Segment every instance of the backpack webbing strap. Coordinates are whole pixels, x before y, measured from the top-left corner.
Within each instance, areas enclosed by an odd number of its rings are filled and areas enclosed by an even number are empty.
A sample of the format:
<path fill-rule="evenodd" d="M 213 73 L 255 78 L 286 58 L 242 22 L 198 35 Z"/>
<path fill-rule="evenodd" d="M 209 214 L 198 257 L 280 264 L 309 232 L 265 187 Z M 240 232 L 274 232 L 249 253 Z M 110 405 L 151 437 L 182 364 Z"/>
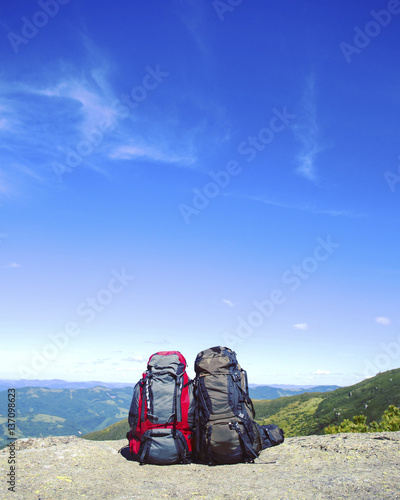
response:
<path fill-rule="evenodd" d="M 173 413 L 172 415 L 174 419 L 173 422 L 173 436 L 175 440 L 175 442 L 177 442 L 176 437 L 177 421 L 178 417 L 178 389 L 180 385 L 180 377 L 175 376 L 175 380 L 174 393 L 173 400 L 174 402 Z"/>
<path fill-rule="evenodd" d="M 145 378 L 142 382 L 141 387 L 142 385 L 141 400 L 142 400 L 141 407 L 141 423 L 145 422 L 145 408 L 147 404 L 147 417 L 150 417 L 157 421 L 158 419 L 154 414 L 153 416 L 152 399 L 150 393 L 150 379 L 152 378 L 152 374 L 148 373 Z"/>
<path fill-rule="evenodd" d="M 143 465 L 145 462 L 147 458 L 148 453 L 150 449 L 150 446 L 148 441 L 146 441 L 139 459 L 140 463 L 140 465 Z"/>
<path fill-rule="evenodd" d="M 251 407 L 253 417 L 253 419 L 255 415 L 255 411 L 253 403 L 251 399 L 244 389 L 242 387 L 239 380 L 237 378 L 234 374 L 231 374 L 234 382 L 237 386 L 244 397 L 246 403 Z"/>
<path fill-rule="evenodd" d="M 194 380 L 189 380 L 187 383 L 183 384 L 182 388 L 186 388 L 188 386 L 192 384 L 194 384 Z"/>
<path fill-rule="evenodd" d="M 200 407 L 202 415 L 205 420 L 205 421 L 209 420 L 211 415 L 209 409 L 210 407 L 211 409 L 211 401 L 208 393 L 204 385 L 204 380 L 200 379 L 198 379 L 197 387 L 198 403 L 196 404 L 200 404 Z"/>
<path fill-rule="evenodd" d="M 145 389 L 146 385 L 146 381 L 144 381 L 141 387 L 141 411 L 140 420 L 141 424 L 144 422 L 145 418 L 145 412 L 146 398 Z"/>
<path fill-rule="evenodd" d="M 174 403 L 175 407 L 173 409 L 174 413 L 173 415 L 174 419 L 173 424 L 173 432 L 172 430 L 174 440 L 182 463 L 188 463 L 185 447 L 181 441 L 180 436 L 177 435 L 177 422 L 179 416 L 179 420 L 182 420 L 181 409 L 181 400 L 180 402 L 181 391 L 179 391 L 183 382 L 183 376 L 179 375 L 175 375 L 176 379 L 174 391 Z"/>
<path fill-rule="evenodd" d="M 206 457 L 207 463 L 211 464 L 212 463 L 211 454 L 211 440 L 212 426 L 211 424 L 208 428 L 206 438 Z"/>
<path fill-rule="evenodd" d="M 195 442 L 196 444 L 195 449 L 195 453 L 196 457 L 199 457 L 200 453 L 200 421 L 199 402 L 197 401 L 197 397 L 198 385 L 194 380 L 193 389 L 195 403 L 194 410 L 194 421 L 196 422 L 195 431 Z"/>
<path fill-rule="evenodd" d="M 240 442 L 241 445 L 244 450 L 245 457 L 244 457 L 246 461 L 254 461 L 254 459 L 258 457 L 257 453 L 254 450 L 251 444 L 251 442 L 247 433 L 248 432 L 242 433 L 240 430 L 239 426 L 237 422 L 233 422 L 235 423 L 229 423 L 230 430 L 231 429 L 233 429 L 237 432 Z"/>
<path fill-rule="evenodd" d="M 180 439 L 176 435 L 175 440 L 175 444 L 177 448 L 182 463 L 188 463 L 186 452 L 185 448 Z"/>

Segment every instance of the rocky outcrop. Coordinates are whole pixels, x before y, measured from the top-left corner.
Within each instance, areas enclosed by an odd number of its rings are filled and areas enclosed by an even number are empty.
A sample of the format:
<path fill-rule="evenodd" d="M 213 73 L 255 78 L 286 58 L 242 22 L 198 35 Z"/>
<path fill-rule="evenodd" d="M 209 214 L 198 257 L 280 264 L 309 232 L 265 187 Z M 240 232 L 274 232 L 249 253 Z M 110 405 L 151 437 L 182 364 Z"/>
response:
<path fill-rule="evenodd" d="M 10 448 L 0 451 L 0 499 L 46 500 L 86 498 L 91 499 L 138 499 L 142 500 L 167 498 L 190 499 L 321 499 L 354 498 L 370 499 L 400 499 L 400 431 L 392 433 L 344 434 L 287 438 L 284 444 L 263 451 L 254 464 L 227 465 L 211 467 L 198 464 L 167 466 L 140 465 L 136 462 L 126 460 L 117 450 L 127 444 L 126 440 L 94 442 L 75 437 L 54 437 L 22 440 L 16 443 L 15 493 L 8 490 Z"/>

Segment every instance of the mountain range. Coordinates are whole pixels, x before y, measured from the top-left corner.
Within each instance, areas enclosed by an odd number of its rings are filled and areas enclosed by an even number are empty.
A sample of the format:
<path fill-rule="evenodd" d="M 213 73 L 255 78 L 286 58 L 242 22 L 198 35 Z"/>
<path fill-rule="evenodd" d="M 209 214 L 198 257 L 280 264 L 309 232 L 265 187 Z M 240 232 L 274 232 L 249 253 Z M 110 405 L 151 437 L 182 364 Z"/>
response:
<path fill-rule="evenodd" d="M 53 389 L 34 387 L 24 387 L 16 390 L 16 415 L 17 437 L 37 437 L 75 435 L 80 435 L 101 429 L 115 422 L 127 417 L 132 397 L 133 388 L 126 388 L 110 389 L 103 387 L 98 387 L 86 389 Z M 0 416 L 0 447 L 4 445 L 8 436 L 7 405 L 7 391 L 1 391 L 0 396 L 0 407 L 2 412 Z"/>
<path fill-rule="evenodd" d="M 19 387 L 7 381 L 0 381 L 8 388 L 13 387 L 17 388 L 17 425 L 18 437 L 44 437 L 52 435 L 84 435 L 89 434 L 96 440 L 96 433 L 106 439 L 122 439 L 127 431 L 127 417 L 133 392 L 132 387 L 104 387 L 75 388 L 77 384 L 97 384 L 97 382 L 69 382 L 58 380 L 49 381 L 17 381 L 22 383 L 40 382 L 48 387 Z M 400 407 L 400 368 L 376 376 L 349 387 L 323 386 L 304 388 L 284 388 L 268 386 L 254 386 L 250 388 L 250 395 L 253 400 L 256 411 L 256 419 L 261 423 L 275 423 L 284 429 L 287 436 L 320 434 L 326 426 L 340 423 L 343 418 L 351 418 L 355 415 L 364 414 L 368 417 L 368 421 L 378 420 L 390 403 Z M 5 444 L 8 434 L 6 410 L 1 410 L 0 419 L 0 447 Z M 1 409 L 7 408 L 7 389 L 0 392 Z M 72 384 L 74 388 L 65 388 L 65 384 Z"/>
<path fill-rule="evenodd" d="M 400 408 L 400 368 L 384 372 L 348 387 L 342 387 L 330 392 L 322 393 L 305 393 L 290 397 L 266 401 L 266 400 L 254 401 L 257 420 L 263 424 L 275 423 L 285 430 L 286 436 L 296 436 L 316 434 L 322 434 L 325 427 L 340 424 L 345 418 L 350 420 L 357 415 L 366 415 L 368 425 L 374 420 L 378 422 L 390 404 Z"/>
<path fill-rule="evenodd" d="M 19 380 L 0 380 L 0 391 L 8 390 L 9 388 L 13 388 L 17 389 L 27 387 L 36 387 L 52 389 L 88 389 L 96 387 L 103 387 L 112 389 L 119 388 L 134 387 L 136 381 L 132 383 L 105 382 L 97 381 L 67 381 L 59 379 L 42 380 L 36 379 L 31 380 L 29 379 L 23 379 Z"/>
<path fill-rule="evenodd" d="M 342 387 L 330 392 L 310 392 L 268 400 L 253 400 L 254 407 L 256 412 L 256 421 L 262 424 L 276 424 L 284 430 L 286 437 L 311 435 L 324 433 L 323 429 L 330 425 L 337 425 L 345 419 L 351 420 L 355 415 L 366 415 L 368 425 L 374 420 L 378 422 L 384 412 L 392 404 L 400 408 L 400 369 L 395 369 L 380 374 L 348 387 Z M 87 439 L 104 441 L 105 440 L 123 439 L 129 429 L 128 422 L 124 420 L 99 431 L 83 436 Z"/>
<path fill-rule="evenodd" d="M 51 435 L 82 435 L 100 430 L 123 419 L 127 418 L 132 396 L 134 384 L 108 383 L 98 381 L 80 382 L 73 382 L 56 379 L 50 380 L 0 380 L 0 402 L 4 401 L 0 408 L 6 408 L 7 392 L 8 388 L 15 388 L 17 395 L 17 425 L 19 437 L 45 437 Z M 268 386 L 258 386 L 250 388 L 250 396 L 255 399 L 271 399 L 303 393 L 307 390 L 316 390 L 303 388 L 282 389 Z M 0 447 L 5 444 L 8 433 L 6 414 L 2 413 L 0 417 Z M 322 391 L 331 390 L 337 386 L 324 386 L 317 388 Z"/>
<path fill-rule="evenodd" d="M 286 388 L 281 386 L 263 386 L 249 387 L 249 394 L 252 399 L 268 399 L 268 400 L 292 396 L 300 394 L 307 392 L 327 392 L 332 391 L 340 387 L 336 385 L 329 385 L 327 386 L 312 386 L 310 387 L 290 386 Z"/>
<path fill-rule="evenodd" d="M 103 387 L 112 389 L 119 388 L 134 387 L 136 381 L 131 383 L 92 381 L 67 381 L 59 379 L 40 380 L 40 379 L 23 379 L 19 380 L 0 380 L 0 391 L 8 390 L 10 388 L 36 387 L 52 389 L 87 389 L 97 387 Z M 295 391 L 295 393 L 299 393 L 309 391 L 319 391 L 324 392 L 338 388 L 340 386 L 326 386 L 304 385 L 285 385 L 273 384 L 269 385 L 261 384 L 249 384 L 249 389 L 251 390 L 255 389 L 258 391 L 262 388 L 282 389 L 288 391 Z M 275 397 L 280 397 L 287 394 L 281 394 Z M 264 398 L 257 393 L 259 397 Z M 294 395 L 289 393 L 286 395 Z"/>

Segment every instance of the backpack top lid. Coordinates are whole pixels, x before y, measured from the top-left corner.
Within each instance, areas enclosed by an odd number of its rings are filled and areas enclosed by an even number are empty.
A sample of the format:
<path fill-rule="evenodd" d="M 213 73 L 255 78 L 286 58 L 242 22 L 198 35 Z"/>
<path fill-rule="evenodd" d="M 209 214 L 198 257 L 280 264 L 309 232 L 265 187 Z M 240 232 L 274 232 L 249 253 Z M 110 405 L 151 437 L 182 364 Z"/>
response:
<path fill-rule="evenodd" d="M 208 374 L 225 373 L 231 368 L 238 367 L 236 356 L 236 353 L 229 348 L 220 346 L 216 346 L 202 351 L 197 355 L 194 368 L 197 374 Z"/>
<path fill-rule="evenodd" d="M 153 372 L 171 372 L 180 375 L 185 371 L 187 364 L 185 359 L 183 355 L 178 351 L 160 351 L 150 356 L 147 366 L 147 369 Z"/>

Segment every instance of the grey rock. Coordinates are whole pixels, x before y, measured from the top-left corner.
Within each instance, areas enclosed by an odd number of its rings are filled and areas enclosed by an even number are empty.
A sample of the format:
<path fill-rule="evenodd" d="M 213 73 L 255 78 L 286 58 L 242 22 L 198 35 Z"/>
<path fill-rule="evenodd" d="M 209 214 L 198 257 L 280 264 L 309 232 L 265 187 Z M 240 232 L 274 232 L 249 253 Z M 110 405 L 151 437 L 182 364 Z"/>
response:
<path fill-rule="evenodd" d="M 400 463 L 400 432 L 388 433 L 343 434 L 287 438 L 283 444 L 263 451 L 254 464 L 223 465 L 211 467 L 198 464 L 166 466 L 140 465 L 136 462 L 127 460 L 117 451 L 127 444 L 127 440 L 95 442 L 72 436 L 25 439 L 16 442 L 16 480 L 15 493 L 7 491 L 7 474 L 11 470 L 8 462 L 9 452 L 7 448 L 0 452 L 0 499 L 46 500 L 86 498 L 91 499 L 138 499 L 142 500 L 167 498 L 192 499 L 314 499 L 400 499 L 399 477 Z"/>

